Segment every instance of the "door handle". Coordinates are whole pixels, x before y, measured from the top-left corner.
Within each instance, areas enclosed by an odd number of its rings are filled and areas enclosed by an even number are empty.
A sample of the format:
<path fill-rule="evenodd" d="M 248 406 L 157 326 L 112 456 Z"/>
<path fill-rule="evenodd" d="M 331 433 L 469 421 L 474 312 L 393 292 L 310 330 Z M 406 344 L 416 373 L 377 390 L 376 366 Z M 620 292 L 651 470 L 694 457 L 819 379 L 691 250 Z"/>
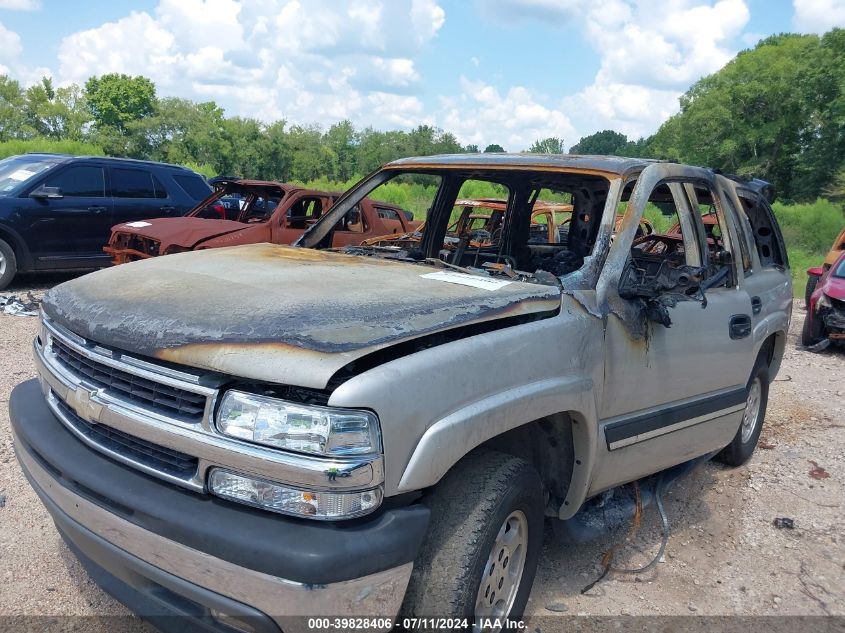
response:
<path fill-rule="evenodd" d="M 751 299 L 752 310 L 752 314 L 756 315 L 760 313 L 762 309 L 762 299 L 758 296 L 752 296 Z"/>
<path fill-rule="evenodd" d="M 750 315 L 733 315 L 730 320 L 730 324 L 729 328 L 730 338 L 736 340 L 748 337 L 752 331 L 752 324 Z"/>
<path fill-rule="evenodd" d="M 88 211 L 95 214 L 103 214 L 107 212 L 107 207 L 103 206 L 92 206 L 87 208 Z"/>
<path fill-rule="evenodd" d="M 177 209 L 173 206 L 167 205 L 168 206 L 164 206 L 160 207 L 160 209 L 163 213 L 168 214 L 172 213 Z"/>

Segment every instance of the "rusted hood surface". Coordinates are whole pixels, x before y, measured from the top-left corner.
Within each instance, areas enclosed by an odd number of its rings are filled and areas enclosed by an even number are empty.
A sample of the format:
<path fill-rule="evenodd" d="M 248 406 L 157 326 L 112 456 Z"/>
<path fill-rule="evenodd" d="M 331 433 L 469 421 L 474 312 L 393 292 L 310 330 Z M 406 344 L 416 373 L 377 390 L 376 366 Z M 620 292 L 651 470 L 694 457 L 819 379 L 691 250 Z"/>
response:
<path fill-rule="evenodd" d="M 358 358 L 389 345 L 453 327 L 517 315 L 557 311 L 560 306 L 560 291 L 556 287 L 514 282 L 492 291 L 420 277 L 436 270 L 431 267 L 268 244 L 259 244 L 187 253 L 151 259 L 107 269 L 63 283 L 49 292 L 42 304 L 47 315 L 83 337 L 133 353 L 246 378 L 324 389 L 333 373 Z"/>
<path fill-rule="evenodd" d="M 248 228 L 249 225 L 235 221 L 220 219 L 208 219 L 192 217 L 180 217 L 176 218 L 158 218 L 144 221 L 148 226 L 133 227 L 129 224 L 116 225 L 113 230 L 134 234 L 160 241 L 160 252 L 164 252 L 168 246 L 178 246 L 186 248 L 192 248 L 202 241 Z"/>

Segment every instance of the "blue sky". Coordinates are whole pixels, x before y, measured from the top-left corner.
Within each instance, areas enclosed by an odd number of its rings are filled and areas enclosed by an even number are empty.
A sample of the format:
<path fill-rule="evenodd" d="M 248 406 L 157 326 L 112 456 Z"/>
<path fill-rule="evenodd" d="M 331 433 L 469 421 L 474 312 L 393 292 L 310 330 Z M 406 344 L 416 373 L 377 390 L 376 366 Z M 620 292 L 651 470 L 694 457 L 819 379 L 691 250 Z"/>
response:
<path fill-rule="evenodd" d="M 266 121 L 284 118 L 292 124 L 328 124 L 343 118 L 386 130 L 430 123 L 452 132 L 464 143 L 498 143 L 510 150 L 525 149 L 536 137 L 559 136 L 570 146 L 583 135 L 611 127 L 634 137 L 650 134 L 677 109 L 677 97 L 698 78 L 717 70 L 738 51 L 751 46 L 761 37 L 785 31 L 820 33 L 845 23 L 845 0 L 561 0 L 144 0 L 134 1 L 0 0 L 0 70 L 29 85 L 45 73 L 61 84 L 84 81 L 89 75 L 110 72 L 141 73 L 155 80 L 160 95 L 217 101 L 231 115 L 254 116 Z"/>

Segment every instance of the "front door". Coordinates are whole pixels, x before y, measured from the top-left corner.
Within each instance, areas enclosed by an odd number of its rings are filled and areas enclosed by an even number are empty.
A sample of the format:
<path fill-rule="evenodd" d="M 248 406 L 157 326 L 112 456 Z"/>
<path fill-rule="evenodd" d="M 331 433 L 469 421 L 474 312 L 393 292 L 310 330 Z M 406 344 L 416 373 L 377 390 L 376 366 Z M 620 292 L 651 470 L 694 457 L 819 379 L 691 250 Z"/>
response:
<path fill-rule="evenodd" d="M 30 220 L 25 238 L 30 245 L 38 269 L 103 265 L 109 261 L 102 249 L 108 240 L 112 223 L 112 199 L 107 197 L 104 168 L 96 165 L 72 165 L 51 172 L 35 186 L 34 192 L 43 187 L 57 188 L 56 197 L 29 197 L 26 212 Z"/>
<path fill-rule="evenodd" d="M 645 322 L 646 334 L 642 339 L 633 334 L 631 311 L 624 319 L 613 313 L 608 316 L 605 352 L 605 379 L 601 400 L 599 437 L 610 467 L 601 469 L 611 478 L 634 479 L 677 463 L 679 456 L 692 458 L 723 447 L 730 441 L 740 422 L 753 360 L 750 296 L 738 286 L 734 250 L 722 207 L 708 171 L 663 164 L 646 168 L 640 178 L 625 214 L 634 214 L 634 221 L 624 225 L 635 227 L 645 211 L 656 226 L 655 234 L 635 238 L 633 231 L 623 231 L 617 237 L 610 255 L 641 269 L 706 268 L 705 279 L 722 279 L 704 292 L 706 302 L 669 288 L 664 306 L 672 325 L 668 327 L 651 319 Z M 629 307 L 642 299 L 616 297 L 618 307 Z M 600 479 L 593 484 L 597 491 L 606 483 Z M 618 290 L 619 279 L 612 280 L 613 290 Z M 605 267 L 607 275 L 614 268 Z"/>

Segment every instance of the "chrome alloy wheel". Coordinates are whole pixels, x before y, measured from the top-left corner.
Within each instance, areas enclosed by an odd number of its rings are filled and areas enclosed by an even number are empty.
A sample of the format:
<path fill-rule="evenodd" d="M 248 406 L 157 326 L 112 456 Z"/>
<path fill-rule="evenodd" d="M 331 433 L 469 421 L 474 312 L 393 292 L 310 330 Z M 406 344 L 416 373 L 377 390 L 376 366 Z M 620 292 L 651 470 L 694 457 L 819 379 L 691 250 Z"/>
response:
<path fill-rule="evenodd" d="M 498 533 L 485 566 L 475 605 L 476 632 L 488 627 L 480 627 L 478 619 L 502 619 L 508 616 L 516 598 L 522 580 L 528 546 L 528 522 L 523 512 L 516 510 L 506 518 Z"/>
<path fill-rule="evenodd" d="M 6 259 L 2 252 L 0 252 L 0 278 L 4 275 L 6 271 L 7 263 Z"/>
<path fill-rule="evenodd" d="M 762 391 L 761 378 L 756 376 L 750 386 L 747 397 L 745 410 L 743 415 L 741 439 L 743 444 L 748 442 L 752 437 L 760 421 L 760 412 L 762 400 Z"/>

